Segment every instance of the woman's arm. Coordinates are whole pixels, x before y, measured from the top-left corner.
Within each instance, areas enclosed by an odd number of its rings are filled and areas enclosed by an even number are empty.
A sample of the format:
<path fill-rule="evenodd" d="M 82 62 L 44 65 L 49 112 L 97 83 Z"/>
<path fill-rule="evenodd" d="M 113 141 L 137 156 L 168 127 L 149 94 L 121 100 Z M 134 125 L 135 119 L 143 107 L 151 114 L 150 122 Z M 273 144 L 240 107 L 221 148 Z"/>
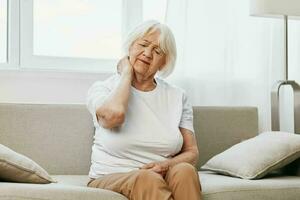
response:
<path fill-rule="evenodd" d="M 125 119 L 125 115 L 127 110 L 131 84 L 133 74 L 133 70 L 131 65 L 126 57 L 121 60 L 118 65 L 118 72 L 120 73 L 121 77 L 121 78 L 117 86 L 114 90 L 101 106 L 97 108 L 96 113 L 97 119 L 100 125 L 104 128 L 113 128 L 119 126 L 123 123 Z"/>
<path fill-rule="evenodd" d="M 184 128 L 180 128 L 180 131 L 183 137 L 183 145 L 181 150 L 179 154 L 168 160 L 167 161 L 169 164 L 169 166 L 172 166 L 178 163 L 183 162 L 187 162 L 195 166 L 196 166 L 198 159 L 199 153 L 195 136 L 190 130 Z"/>

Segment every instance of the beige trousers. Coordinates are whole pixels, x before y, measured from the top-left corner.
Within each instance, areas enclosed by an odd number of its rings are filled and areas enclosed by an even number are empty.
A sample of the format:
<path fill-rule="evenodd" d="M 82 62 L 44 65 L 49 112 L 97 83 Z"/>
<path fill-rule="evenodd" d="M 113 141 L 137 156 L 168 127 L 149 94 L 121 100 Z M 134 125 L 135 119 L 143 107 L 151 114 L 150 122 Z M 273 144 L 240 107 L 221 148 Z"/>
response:
<path fill-rule="evenodd" d="M 100 188 L 114 191 L 120 193 L 125 196 L 130 200 L 197 200 L 201 200 L 201 187 L 198 174 L 196 168 L 188 163 L 179 163 L 169 169 L 164 179 L 160 174 L 149 170 L 136 170 L 126 173 L 118 173 L 106 175 L 100 178 L 96 179 L 91 179 L 88 184 L 89 187 Z"/>

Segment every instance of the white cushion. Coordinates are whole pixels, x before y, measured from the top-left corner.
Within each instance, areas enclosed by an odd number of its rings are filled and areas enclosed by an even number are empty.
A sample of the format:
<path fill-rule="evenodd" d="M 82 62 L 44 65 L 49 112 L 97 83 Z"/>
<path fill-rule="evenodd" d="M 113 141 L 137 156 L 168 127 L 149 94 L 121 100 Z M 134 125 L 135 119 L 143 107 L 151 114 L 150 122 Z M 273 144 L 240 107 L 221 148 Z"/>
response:
<path fill-rule="evenodd" d="M 293 133 L 281 132 L 265 132 L 253 138 L 244 141 L 240 143 L 235 145 L 210 159 L 205 165 L 200 168 L 208 170 L 227 175 L 238 177 L 245 179 L 257 179 L 261 178 L 267 174 L 272 171 L 280 168 L 290 163 L 300 157 L 300 135 L 295 134 Z"/>

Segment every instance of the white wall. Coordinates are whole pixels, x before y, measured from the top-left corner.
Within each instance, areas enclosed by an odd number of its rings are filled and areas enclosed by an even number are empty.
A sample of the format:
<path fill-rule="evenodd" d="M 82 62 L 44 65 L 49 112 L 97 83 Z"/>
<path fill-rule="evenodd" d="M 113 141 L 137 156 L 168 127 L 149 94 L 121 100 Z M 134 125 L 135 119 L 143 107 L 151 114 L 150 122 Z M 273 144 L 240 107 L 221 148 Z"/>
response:
<path fill-rule="evenodd" d="M 31 103 L 54 104 L 85 104 L 85 100 L 88 88 L 96 81 L 105 79 L 111 74 L 105 73 L 90 73 L 68 72 L 25 71 L 18 71 L 16 70 L 6 71 L 0 70 L 0 103 Z M 291 89 L 281 91 L 281 96 L 290 97 L 281 99 L 281 103 L 286 106 L 280 107 L 286 109 L 281 109 L 281 130 L 293 131 L 293 101 L 291 98 Z"/>
<path fill-rule="evenodd" d="M 0 70 L 0 103 L 40 103 L 44 104 L 48 103 L 61 104 L 66 104 L 73 103 L 78 104 L 85 103 L 85 99 L 88 88 L 90 87 L 92 83 L 98 80 L 103 80 L 111 74 L 88 73 L 70 72 L 25 71 L 21 71 L 13 70 L 9 71 L 5 70 L 6 71 Z"/>

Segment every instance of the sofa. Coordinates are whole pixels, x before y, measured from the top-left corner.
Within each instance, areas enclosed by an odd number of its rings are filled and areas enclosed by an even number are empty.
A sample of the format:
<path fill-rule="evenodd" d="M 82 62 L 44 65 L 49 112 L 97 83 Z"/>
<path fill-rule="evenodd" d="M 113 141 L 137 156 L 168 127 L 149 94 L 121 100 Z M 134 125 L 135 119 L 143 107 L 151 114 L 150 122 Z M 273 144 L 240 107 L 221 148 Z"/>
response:
<path fill-rule="evenodd" d="M 64 105 L 0 103 L 0 143 L 32 159 L 45 169 L 58 182 L 47 184 L 40 184 L 0 182 L 0 200 L 100 200 L 124 200 L 128 198 L 117 193 L 103 189 L 89 188 L 86 185 L 89 179 L 87 175 L 89 170 L 91 150 L 93 139 L 94 129 L 91 116 L 87 110 L 85 105 L 77 104 Z M 200 154 L 197 166 L 202 187 L 203 200 L 300 200 L 300 176 L 276 175 L 270 175 L 258 180 L 248 180 L 221 175 L 210 171 L 200 170 L 200 167 L 215 155 L 242 141 L 258 135 L 258 110 L 254 107 L 194 107 L 194 125 Z"/>

